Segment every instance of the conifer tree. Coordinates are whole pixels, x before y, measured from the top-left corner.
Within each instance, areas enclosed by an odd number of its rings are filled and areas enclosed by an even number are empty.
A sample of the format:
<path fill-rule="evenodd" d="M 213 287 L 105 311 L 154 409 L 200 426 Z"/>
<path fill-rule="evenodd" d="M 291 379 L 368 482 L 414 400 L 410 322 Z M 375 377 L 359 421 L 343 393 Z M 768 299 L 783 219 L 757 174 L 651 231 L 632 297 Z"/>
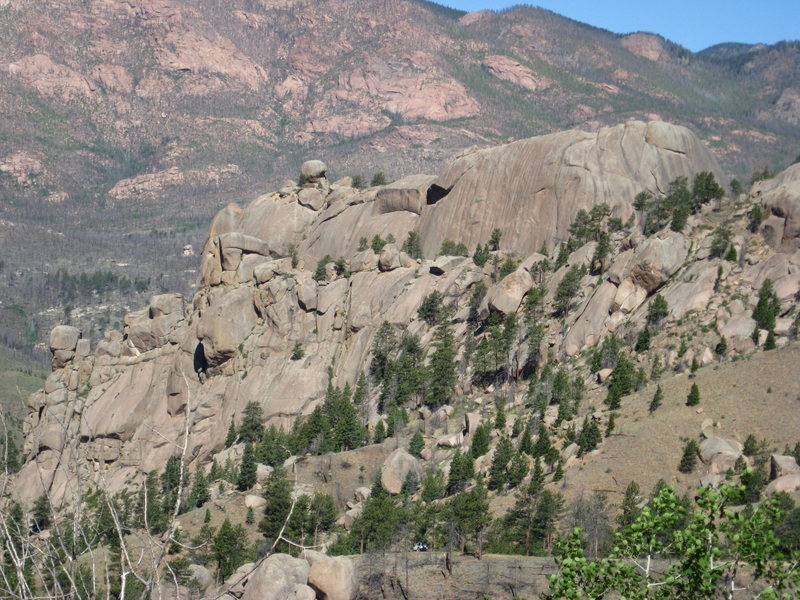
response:
<path fill-rule="evenodd" d="M 43 531 L 51 526 L 52 517 L 51 519 L 52 511 L 49 499 L 47 494 L 42 494 L 36 500 L 32 508 L 32 525 L 35 531 Z"/>
<path fill-rule="evenodd" d="M 447 493 L 452 494 L 464 489 L 474 475 L 474 461 L 472 457 L 469 453 L 462 454 L 460 449 L 457 449 L 451 461 L 447 487 Z"/>
<path fill-rule="evenodd" d="M 654 324 L 659 322 L 667 316 L 669 309 L 667 301 L 661 294 L 657 294 L 650 303 L 648 310 L 647 319 L 649 323 Z"/>
<path fill-rule="evenodd" d="M 373 443 L 378 444 L 383 442 L 386 438 L 386 428 L 383 420 L 380 420 L 375 426 L 373 434 Z"/>
<path fill-rule="evenodd" d="M 368 396 L 368 386 L 367 379 L 363 371 L 359 376 L 353 396 L 353 404 L 359 408 L 363 406 Z"/>
<path fill-rule="evenodd" d="M 162 488 L 161 499 L 162 497 L 162 512 L 166 515 L 171 515 L 175 509 L 176 502 L 178 501 L 178 493 L 181 482 L 181 467 L 180 460 L 174 455 L 168 458 L 164 471 L 160 477 Z M 188 478 L 185 474 L 184 484 Z"/>
<path fill-rule="evenodd" d="M 238 474 L 236 483 L 237 487 L 240 491 L 245 491 L 251 489 L 256 482 L 257 466 L 255 460 L 253 447 L 251 442 L 247 441 L 244 447 L 242 460 Z"/>
<path fill-rule="evenodd" d="M 656 389 L 655 393 L 651 401 L 649 406 L 649 410 L 650 414 L 654 413 L 657 409 L 663 402 L 663 392 L 661 387 L 659 383 Z"/>
<path fill-rule="evenodd" d="M 504 406 L 504 402 L 501 398 L 496 403 L 496 408 L 497 410 L 494 422 L 494 428 L 497 430 L 502 432 L 505 428 L 506 424 L 506 416 Z"/>
<path fill-rule="evenodd" d="M 538 430 L 537 439 L 533 447 L 533 458 L 544 458 L 548 453 L 552 447 L 552 445 L 548 429 L 544 423 L 540 423 Z"/>
<path fill-rule="evenodd" d="M 190 508 L 196 508 L 201 507 L 210 500 L 209 482 L 201 466 L 198 464 L 195 470 L 195 474 L 191 491 L 189 497 L 188 503 Z"/>
<path fill-rule="evenodd" d="M 213 557 L 217 562 L 217 580 L 221 582 L 226 580 L 235 570 L 239 566 L 245 562 L 247 557 L 247 533 L 242 525 L 233 526 L 227 517 L 213 539 Z"/>
<path fill-rule="evenodd" d="M 451 530 L 458 535 L 461 542 L 462 550 L 466 545 L 467 541 L 471 541 L 474 547 L 474 553 L 477 558 L 481 558 L 484 534 L 491 522 L 491 516 L 488 509 L 487 492 L 480 478 L 477 485 L 467 492 L 462 492 L 456 495 L 448 504 L 447 515 Z"/>
<path fill-rule="evenodd" d="M 577 443 L 579 447 L 578 454 L 582 455 L 595 449 L 603 439 L 599 429 L 597 422 L 587 417 L 584 421 L 582 429 L 578 436 Z"/>
<path fill-rule="evenodd" d="M 328 494 L 319 493 L 315 493 L 311 502 L 310 511 L 310 529 L 313 535 L 314 545 L 318 545 L 318 537 L 320 533 L 330 531 L 335 524 L 337 512 L 336 505 L 332 496 Z"/>
<path fill-rule="evenodd" d="M 639 486 L 635 481 L 631 481 L 627 487 L 620 507 L 622 511 L 616 520 L 620 528 L 626 527 L 635 521 L 641 512 L 639 508 L 640 494 L 640 490 Z"/>
<path fill-rule="evenodd" d="M 430 374 L 428 392 L 425 397 L 426 404 L 433 406 L 438 406 L 449 402 L 454 391 L 456 380 L 456 369 L 457 365 L 454 359 L 456 355 L 455 339 L 451 330 L 446 324 L 441 324 L 437 327 L 434 339 L 434 349 L 430 361 L 429 370 Z"/>
<path fill-rule="evenodd" d="M 636 341 L 635 348 L 634 348 L 636 352 L 644 352 L 649 350 L 651 342 L 652 332 L 646 325 L 644 328 L 640 330 Z"/>
<path fill-rule="evenodd" d="M 616 413 L 611 412 L 608 420 L 606 428 L 605 437 L 610 437 L 615 429 Z"/>
<path fill-rule="evenodd" d="M 412 437 L 409 443 L 408 452 L 413 456 L 419 457 L 421 452 L 424 448 L 424 440 L 421 432 L 418 430 Z"/>
<path fill-rule="evenodd" d="M 242 419 L 238 433 L 239 439 L 246 442 L 257 443 L 261 438 L 263 431 L 264 418 L 263 409 L 257 402 L 251 401 L 246 404 L 244 409 Z"/>
<path fill-rule="evenodd" d="M 387 374 L 387 370 L 391 361 L 391 357 L 397 347 L 397 339 L 392 326 L 388 321 L 384 321 L 375 336 L 372 348 L 372 360 L 370 364 L 370 372 L 377 383 L 381 383 Z"/>
<path fill-rule="evenodd" d="M 232 418 L 230 424 L 225 441 L 225 447 L 228 448 L 235 444 L 237 440 L 237 432 L 234 421 Z"/>
<path fill-rule="evenodd" d="M 291 486 L 282 467 L 276 467 L 266 480 L 263 495 L 267 502 L 263 517 L 259 524 L 259 529 L 265 538 L 272 540 L 277 536 L 286 519 L 291 506 Z"/>
<path fill-rule="evenodd" d="M 431 502 L 442 497 L 445 491 L 445 485 L 441 471 L 435 471 L 431 469 L 427 471 L 422 483 L 421 499 L 425 502 Z"/>
<path fill-rule="evenodd" d="M 524 453 L 518 451 L 515 452 L 508 468 L 508 483 L 510 487 L 517 487 L 528 473 L 530 469 L 528 461 Z"/>
<path fill-rule="evenodd" d="M 776 339 L 775 334 L 773 330 L 769 330 L 764 344 L 763 349 L 766 351 L 770 350 L 774 350 L 777 346 L 776 345 Z"/>
<path fill-rule="evenodd" d="M 765 279 L 759 291 L 759 296 L 757 304 L 752 313 L 752 317 L 756 322 L 758 328 L 773 331 L 775 327 L 776 318 L 780 311 L 781 305 L 776 293 L 774 291 L 771 279 Z"/>
<path fill-rule="evenodd" d="M 470 450 L 471 455 L 475 460 L 489 451 L 489 432 L 486 426 L 481 423 L 476 427 L 472 438 L 472 442 Z"/>
<path fill-rule="evenodd" d="M 700 395 L 699 388 L 696 382 L 693 383 L 689 393 L 687 397 L 686 406 L 695 406 L 699 404 L 700 400 Z"/>
<path fill-rule="evenodd" d="M 697 459 L 699 451 L 699 446 L 695 440 L 689 440 L 684 447 L 681 459 L 678 466 L 678 470 L 683 473 L 691 473 L 694 469 L 697 463 Z"/>
<path fill-rule="evenodd" d="M 534 456 L 534 447 L 532 439 L 530 424 L 526 424 L 519 442 L 519 451 L 530 456 Z"/>
<path fill-rule="evenodd" d="M 513 456 L 514 452 L 513 445 L 508 437 L 503 436 L 498 443 L 495 452 L 489 473 L 488 488 L 492 490 L 502 490 L 504 486 L 508 481 L 508 465 Z"/>

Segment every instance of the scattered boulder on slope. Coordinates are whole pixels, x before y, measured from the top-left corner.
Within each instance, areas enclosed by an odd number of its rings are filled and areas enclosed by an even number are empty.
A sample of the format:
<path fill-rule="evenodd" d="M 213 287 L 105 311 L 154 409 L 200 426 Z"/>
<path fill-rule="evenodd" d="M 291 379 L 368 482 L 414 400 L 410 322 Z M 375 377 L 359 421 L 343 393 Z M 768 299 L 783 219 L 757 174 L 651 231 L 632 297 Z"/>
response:
<path fill-rule="evenodd" d="M 423 474 L 422 467 L 417 459 L 402 448 L 398 448 L 387 457 L 383 464 L 381 475 L 381 482 L 384 488 L 391 494 L 399 494 L 403 484 L 409 472 L 414 472 L 420 481 Z"/>

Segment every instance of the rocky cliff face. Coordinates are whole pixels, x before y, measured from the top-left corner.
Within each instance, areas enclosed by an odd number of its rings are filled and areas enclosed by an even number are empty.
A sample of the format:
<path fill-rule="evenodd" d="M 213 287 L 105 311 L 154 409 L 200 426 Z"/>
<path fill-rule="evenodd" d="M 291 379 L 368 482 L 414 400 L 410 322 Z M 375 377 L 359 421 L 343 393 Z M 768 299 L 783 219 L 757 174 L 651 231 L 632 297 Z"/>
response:
<path fill-rule="evenodd" d="M 633 214 L 632 199 L 639 191 L 663 192 L 674 177 L 719 171 L 714 159 L 687 129 L 666 124 L 634 122 L 595 133 L 566 132 L 461 155 L 438 176 L 411 176 L 387 186 L 358 191 L 345 180 L 328 184 L 324 164 L 313 160 L 303 166 L 304 184 L 288 183 L 275 193 L 258 197 L 245 208 L 229 204 L 213 220 L 202 253 L 197 289 L 191 301 L 173 293 L 153 297 L 146 308 L 126 315 L 124 331 L 108 331 L 93 353 L 75 328 L 59 327 L 52 333 L 53 370 L 42 390 L 29 397 L 25 447 L 28 460 L 17 478 L 14 495 L 28 505 L 46 489 L 54 500 L 69 498 L 76 485 L 101 482 L 112 492 L 136 482 L 148 471 L 160 469 L 185 441 L 189 461 L 203 461 L 221 448 L 231 419 L 237 420 L 248 401 L 259 402 L 269 423 L 289 427 L 297 416 L 308 414 L 324 397 L 330 367 L 334 385 L 352 384 L 368 368 L 373 337 L 383 321 L 420 336 L 423 347 L 431 345 L 432 330 L 416 313 L 424 297 L 437 290 L 454 309 L 453 326 L 458 343 L 464 345 L 472 286 L 483 280 L 489 289 L 479 312 L 517 313 L 533 284 L 545 283 L 548 304 L 570 266 L 590 263 L 596 244 L 591 241 L 571 254 L 566 265 L 548 275 L 538 269 L 540 247 L 554 249 L 579 211 L 606 202 L 623 221 Z M 622 231 L 612 234 L 612 255 L 602 273 L 585 275 L 565 322 L 548 321 L 542 347 L 561 357 L 574 356 L 612 332 L 622 337 L 642 326 L 650 298 L 659 292 L 669 300 L 668 324 L 690 315 L 724 330 L 736 353 L 751 351 L 754 322 L 748 317 L 759 285 L 769 276 L 783 302 L 791 302 L 800 285 L 795 216 L 800 199 L 795 167 L 752 192 L 765 208 L 774 249 L 754 245 L 739 266 L 710 257 L 711 234 L 696 216 L 690 218 L 690 234 L 662 231 L 653 237 Z M 478 266 L 466 256 L 434 256 L 444 239 L 465 243 L 471 251 L 494 227 L 504 231 L 498 259 L 517 256 L 516 270 L 498 281 L 496 265 Z M 397 246 L 411 232 L 418 233 L 426 259 L 414 259 Z M 361 239 L 391 235 L 399 242 L 386 245 L 379 254 L 359 248 Z M 665 349 L 662 363 L 670 367 L 687 358 Z M 523 335 L 512 351 L 522 357 L 529 352 Z M 461 380 L 458 395 L 471 393 L 468 375 Z M 743 226 L 733 231 L 736 248 L 744 242 Z M 334 267 L 334 259 L 344 259 L 345 273 Z M 300 359 L 291 355 L 297 344 L 305 351 Z M 374 398 L 368 416 L 377 415 Z M 741 298 L 728 304 L 726 293 Z"/>
<path fill-rule="evenodd" d="M 345 174 L 436 172 L 461 149 L 472 144 L 489 145 L 577 126 L 591 132 L 627 119 L 675 121 L 691 126 L 728 172 L 742 178 L 780 156 L 795 156 L 797 139 L 800 44 L 782 44 L 727 59 L 706 60 L 651 34 L 620 36 L 529 7 L 464 14 L 421 0 L 338 0 L 321 9 L 312 1 L 192 0 L 88 0 L 84 2 L 3 0 L 0 4 L 0 140 L 0 195 L 11 200 L 0 207 L 0 244 L 7 264 L 16 264 L 17 284 L 0 287 L 0 337 L 22 348 L 35 336 L 43 349 L 47 330 L 73 302 L 43 289 L 33 294 L 29 290 L 61 268 L 77 276 L 113 266 L 131 279 L 153 280 L 147 294 L 161 288 L 185 291 L 187 261 L 179 260 L 183 246 L 198 242 L 219 204 L 273 188 L 309 155 L 324 157 L 337 178 Z M 114 324 L 127 309 L 123 298 L 97 298 L 92 315 L 73 313 L 88 338 L 97 339 L 107 305 Z M 482 236 L 491 225 L 484 222 L 473 235 Z M 1 307 L 22 306 L 26 316 Z M 541 223 L 520 223 L 530 230 Z"/>

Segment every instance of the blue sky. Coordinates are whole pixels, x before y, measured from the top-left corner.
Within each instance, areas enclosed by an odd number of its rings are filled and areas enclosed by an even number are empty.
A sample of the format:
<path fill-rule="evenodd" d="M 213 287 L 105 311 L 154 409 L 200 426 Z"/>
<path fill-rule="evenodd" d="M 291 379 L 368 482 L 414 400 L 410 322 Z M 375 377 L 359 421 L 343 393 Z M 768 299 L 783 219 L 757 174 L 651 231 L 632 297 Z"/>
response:
<path fill-rule="evenodd" d="M 695 52 L 721 42 L 772 43 L 782 40 L 800 40 L 800 0 L 671 0 L 654 2 L 646 0 L 541 0 L 523 2 L 551 10 L 564 16 L 618 33 L 645 31 L 657 33 Z M 499 9 L 522 3 L 505 0 L 435 0 L 442 4 L 468 11 L 483 9 Z"/>

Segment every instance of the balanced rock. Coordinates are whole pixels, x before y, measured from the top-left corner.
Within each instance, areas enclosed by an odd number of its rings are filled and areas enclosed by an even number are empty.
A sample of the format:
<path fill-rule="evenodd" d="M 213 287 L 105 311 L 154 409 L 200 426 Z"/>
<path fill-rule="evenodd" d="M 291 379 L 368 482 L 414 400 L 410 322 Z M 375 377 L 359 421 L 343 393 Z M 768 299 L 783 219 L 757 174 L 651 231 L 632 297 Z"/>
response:
<path fill-rule="evenodd" d="M 327 168 L 326 164 L 320 160 L 310 160 L 305 162 L 301 166 L 301 175 L 308 180 L 320 178 L 325 176 Z"/>

